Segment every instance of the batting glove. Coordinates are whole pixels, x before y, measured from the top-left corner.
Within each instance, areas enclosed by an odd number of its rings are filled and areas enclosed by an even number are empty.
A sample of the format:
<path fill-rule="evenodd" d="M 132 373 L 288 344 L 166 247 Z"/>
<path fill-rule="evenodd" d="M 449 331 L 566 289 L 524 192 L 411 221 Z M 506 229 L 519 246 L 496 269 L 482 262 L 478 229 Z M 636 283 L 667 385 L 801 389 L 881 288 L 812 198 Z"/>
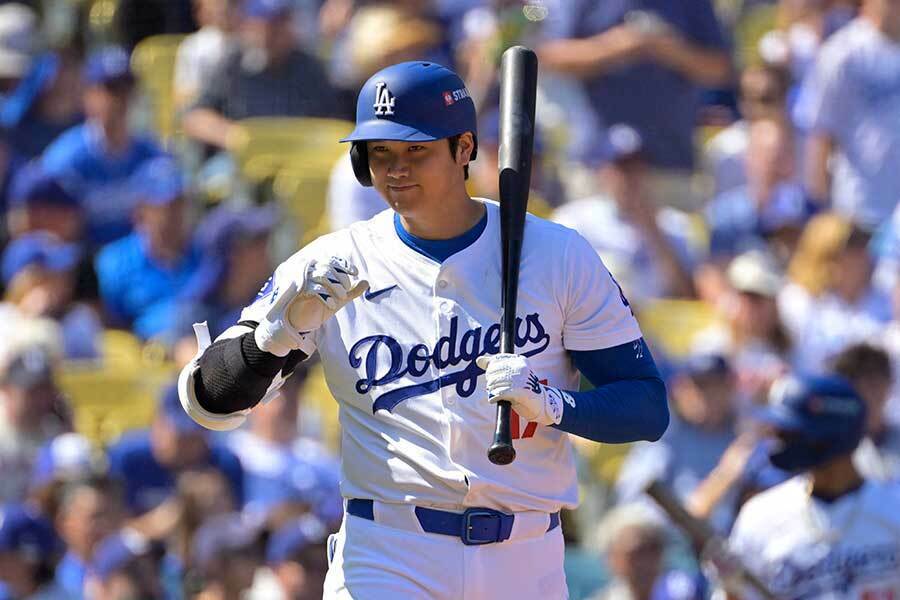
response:
<path fill-rule="evenodd" d="M 563 413 L 564 397 L 569 394 L 561 390 L 540 383 L 536 374 L 530 369 L 526 357 L 516 354 L 501 353 L 493 356 L 483 355 L 476 359 L 477 366 L 486 371 L 486 385 L 490 402 L 495 403 L 501 400 L 509 401 L 517 413 L 529 421 L 533 421 L 546 426 L 560 423 Z"/>
<path fill-rule="evenodd" d="M 319 328 L 339 310 L 347 304 L 364 293 L 368 288 L 368 281 L 360 280 L 354 284 L 353 280 L 358 274 L 358 270 L 342 258 L 332 257 L 326 260 L 311 260 L 304 269 L 302 277 L 289 283 L 286 289 L 274 292 L 280 295 L 256 329 L 254 335 L 258 348 L 278 356 L 285 356 L 292 350 L 302 350 L 311 346 L 310 333 Z"/>

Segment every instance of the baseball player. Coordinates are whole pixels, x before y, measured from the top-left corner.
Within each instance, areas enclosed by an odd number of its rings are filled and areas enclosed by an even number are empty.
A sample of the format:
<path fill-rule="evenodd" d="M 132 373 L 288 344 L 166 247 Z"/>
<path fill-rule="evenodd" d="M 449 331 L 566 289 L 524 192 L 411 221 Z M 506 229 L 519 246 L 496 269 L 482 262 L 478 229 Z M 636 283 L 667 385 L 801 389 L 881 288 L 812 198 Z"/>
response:
<path fill-rule="evenodd" d="M 731 548 L 767 585 L 778 599 L 888 600 L 900 597 L 900 497 L 896 485 L 865 480 L 854 467 L 852 456 L 864 433 L 866 418 L 865 403 L 847 381 L 836 376 L 799 379 L 790 377 L 775 382 L 763 419 L 773 427 L 779 443 L 770 460 L 775 466 L 797 474 L 793 478 L 752 498 L 740 512 L 730 539 Z"/>
<path fill-rule="evenodd" d="M 212 429 L 237 428 L 254 405 L 271 397 L 298 362 L 318 351 L 331 392 L 339 402 L 342 431 L 342 492 L 347 510 L 340 531 L 330 539 L 325 598 L 401 599 L 566 598 L 559 510 L 576 506 L 578 494 L 573 455 L 567 433 L 609 443 L 659 438 L 668 424 L 665 388 L 626 299 L 589 244 L 574 231 L 528 215 L 522 256 L 515 354 L 499 354 L 501 278 L 498 204 L 466 194 L 467 165 L 477 154 L 476 114 L 466 86 L 455 73 L 435 63 L 409 62 L 387 67 L 364 84 L 358 99 L 356 128 L 348 138 L 354 171 L 361 184 L 374 186 L 390 207 L 371 219 L 316 239 L 280 265 L 238 322 L 211 345 L 202 325 L 196 326 L 201 351 L 181 373 L 179 384 L 183 407 L 195 420 Z M 495 401 L 509 400 L 514 410 L 512 428 L 518 459 L 508 466 L 491 465 L 486 455 L 495 423 Z M 591 392 L 578 392 L 579 371 L 598 387 Z"/>

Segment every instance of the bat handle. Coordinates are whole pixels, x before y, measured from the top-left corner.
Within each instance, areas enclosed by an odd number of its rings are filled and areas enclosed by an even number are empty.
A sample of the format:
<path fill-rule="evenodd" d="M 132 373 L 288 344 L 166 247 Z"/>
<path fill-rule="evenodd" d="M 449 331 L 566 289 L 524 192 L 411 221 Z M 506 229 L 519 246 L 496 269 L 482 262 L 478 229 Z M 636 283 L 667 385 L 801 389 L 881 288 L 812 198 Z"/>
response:
<path fill-rule="evenodd" d="M 511 407 L 510 402 L 502 400 L 497 402 L 497 413 L 496 426 L 493 442 L 488 451 L 488 457 L 491 463 L 498 465 L 506 465 L 511 463 L 515 460 L 516 452 L 512 444 L 510 423 L 511 413 Z"/>

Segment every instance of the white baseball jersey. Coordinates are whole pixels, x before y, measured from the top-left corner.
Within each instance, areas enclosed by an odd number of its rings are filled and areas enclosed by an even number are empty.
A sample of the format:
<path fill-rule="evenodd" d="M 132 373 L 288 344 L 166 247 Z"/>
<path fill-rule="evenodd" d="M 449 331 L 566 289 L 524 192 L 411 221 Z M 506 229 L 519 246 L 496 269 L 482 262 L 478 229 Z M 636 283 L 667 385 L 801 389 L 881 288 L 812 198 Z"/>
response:
<path fill-rule="evenodd" d="M 577 505 L 577 487 L 572 450 L 566 432 L 525 422 L 514 413 L 512 427 L 518 459 L 509 466 L 494 466 L 485 455 L 493 436 L 496 408 L 487 402 L 483 373 L 474 363 L 477 355 L 499 353 L 501 280 L 499 206 L 486 200 L 487 227 L 474 243 L 439 264 L 407 246 L 397 235 L 391 210 L 315 240 L 279 266 L 258 299 L 242 313 L 242 320 L 260 320 L 279 293 L 311 258 L 341 256 L 359 269 L 359 277 L 369 281 L 369 291 L 339 311 L 314 334 L 330 390 L 338 402 L 342 434 L 342 495 L 348 497 L 453 509 L 470 506 L 484 506 L 509 511 L 553 511 Z M 575 231 L 528 215 L 522 254 L 517 313 L 516 351 L 527 356 L 532 370 L 554 387 L 577 389 L 580 378 L 565 351 L 610 348 L 642 337 L 638 326 L 618 286 L 588 243 Z"/>
<path fill-rule="evenodd" d="M 763 578 L 776 597 L 787 599 L 858 600 L 892 600 L 900 597 L 900 491 L 897 486 L 868 481 L 858 490 L 829 503 L 810 497 L 809 480 L 806 476 L 798 476 L 751 499 L 741 511 L 731 535 L 731 547 L 751 570 Z"/>

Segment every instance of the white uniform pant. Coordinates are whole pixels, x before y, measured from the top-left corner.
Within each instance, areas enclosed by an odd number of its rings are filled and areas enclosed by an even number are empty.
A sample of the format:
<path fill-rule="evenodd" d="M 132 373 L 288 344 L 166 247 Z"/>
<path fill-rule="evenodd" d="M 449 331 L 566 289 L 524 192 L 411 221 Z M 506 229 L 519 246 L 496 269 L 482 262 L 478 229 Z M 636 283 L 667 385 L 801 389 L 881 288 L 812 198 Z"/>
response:
<path fill-rule="evenodd" d="M 346 514 L 340 530 L 329 538 L 329 570 L 325 582 L 323 600 L 505 600 L 562 600 L 568 598 L 563 562 L 564 544 L 560 526 L 548 532 L 549 516 L 533 513 L 516 517 L 510 539 L 499 543 L 476 546 L 465 545 L 458 537 L 421 532 L 413 514 L 413 506 L 394 506 L 392 511 L 380 510 L 376 503 L 377 522 Z M 400 514 L 402 528 L 384 523 L 398 518 L 397 512 L 407 509 L 410 517 Z"/>

